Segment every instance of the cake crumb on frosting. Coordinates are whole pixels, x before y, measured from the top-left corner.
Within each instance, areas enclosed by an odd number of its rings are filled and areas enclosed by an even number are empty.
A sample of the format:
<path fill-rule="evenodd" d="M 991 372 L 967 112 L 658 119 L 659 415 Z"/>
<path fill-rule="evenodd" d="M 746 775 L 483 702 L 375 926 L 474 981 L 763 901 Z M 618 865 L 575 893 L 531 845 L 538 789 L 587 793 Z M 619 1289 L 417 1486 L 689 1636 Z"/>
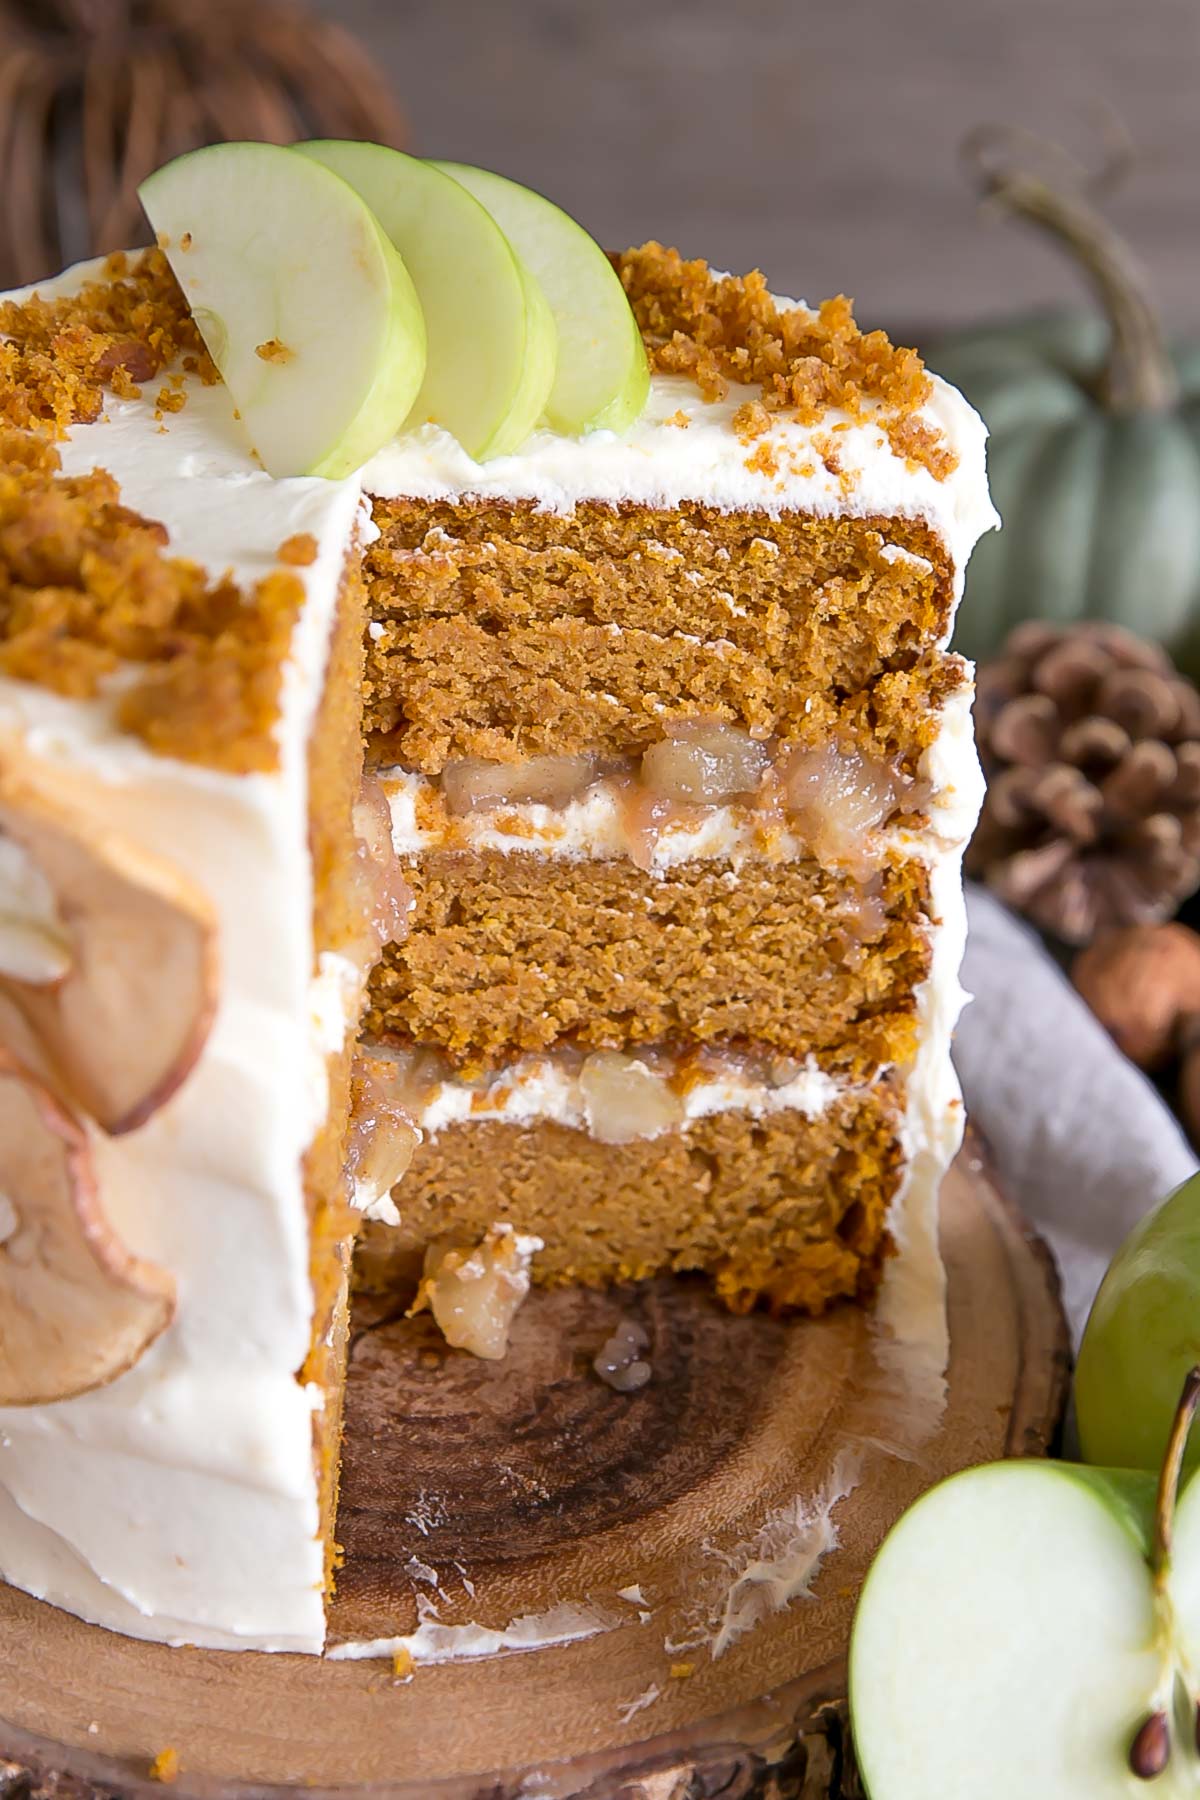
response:
<path fill-rule="evenodd" d="M 58 451 L 40 434 L 0 429 L 0 672 L 74 698 L 93 698 L 119 670 L 130 673 L 115 703 L 118 723 L 158 753 L 239 773 L 275 768 L 279 756 L 274 736 L 285 662 L 304 587 L 292 568 L 272 571 L 247 596 L 228 576 L 213 581 L 197 563 L 167 554 L 167 530 L 123 505 L 117 481 L 101 468 L 79 477 L 63 475 Z"/>
<path fill-rule="evenodd" d="M 854 420 L 865 416 L 873 403 L 892 452 L 912 466 L 922 466 L 940 481 L 957 467 L 957 457 L 938 431 L 917 416 L 932 394 L 932 383 L 916 350 L 893 346 L 883 331 L 862 332 L 853 318 L 852 303 L 843 295 L 824 301 L 815 314 L 802 307 L 780 309 L 760 270 L 741 276 L 717 276 L 703 259 L 685 260 L 677 251 L 652 241 L 613 258 L 656 371 L 692 377 L 706 401 L 724 398 L 730 382 L 761 385 L 763 407 L 770 412 L 790 411 L 803 425 L 817 424 L 831 408 L 843 410 Z M 743 435 L 752 416 L 743 406 L 734 427 Z"/>
<path fill-rule="evenodd" d="M 292 566 L 308 566 L 314 563 L 318 554 L 318 544 L 313 534 L 309 532 L 301 532 L 288 537 L 279 547 L 277 554 L 280 562 Z"/>
<path fill-rule="evenodd" d="M 168 1746 L 159 1751 L 149 1765 L 149 1775 L 152 1780 L 169 1786 L 177 1781 L 180 1770 L 179 1754 L 175 1748 Z"/>
<path fill-rule="evenodd" d="M 106 258 L 99 277 L 85 281 L 76 293 L 47 300 L 35 292 L 25 299 L 0 301 L 0 423 L 62 437 L 73 424 L 94 423 L 101 415 L 105 388 L 122 398 L 140 398 L 141 386 L 176 360 L 210 386 L 220 379 L 164 255 L 151 249 L 135 259 L 119 252 Z M 165 400 L 161 392 L 156 403 L 164 410 L 177 411 L 183 395 Z"/>

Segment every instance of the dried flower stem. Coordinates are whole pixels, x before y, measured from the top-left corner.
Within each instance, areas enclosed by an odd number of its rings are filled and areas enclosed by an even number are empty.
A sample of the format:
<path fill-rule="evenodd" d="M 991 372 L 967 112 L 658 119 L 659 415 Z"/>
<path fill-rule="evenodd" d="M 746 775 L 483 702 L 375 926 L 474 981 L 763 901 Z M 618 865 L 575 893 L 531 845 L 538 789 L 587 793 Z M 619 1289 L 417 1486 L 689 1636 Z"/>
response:
<path fill-rule="evenodd" d="M 246 138 L 285 143 L 307 136 L 361 137 L 399 146 L 406 136 L 402 115 L 373 62 L 342 27 L 283 0 L 85 0 L 0 0 L 0 284 L 6 287 L 42 278 L 70 260 L 144 242 L 147 234 L 135 193 L 139 180 L 174 156 L 209 142 Z"/>

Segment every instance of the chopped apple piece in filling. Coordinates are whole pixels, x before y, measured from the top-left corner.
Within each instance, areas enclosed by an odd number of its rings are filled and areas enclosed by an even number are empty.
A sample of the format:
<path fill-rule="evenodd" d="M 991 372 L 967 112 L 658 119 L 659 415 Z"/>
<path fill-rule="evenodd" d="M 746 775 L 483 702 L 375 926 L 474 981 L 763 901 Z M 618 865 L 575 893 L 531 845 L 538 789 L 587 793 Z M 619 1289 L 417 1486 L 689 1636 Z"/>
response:
<path fill-rule="evenodd" d="M 448 1344 L 486 1360 L 501 1360 L 506 1353 L 512 1320 L 529 1292 L 532 1256 L 545 1246 L 538 1237 L 518 1235 L 509 1223 L 495 1224 L 481 1243 L 473 1247 L 443 1241 L 429 1246 L 425 1254 L 424 1273 L 410 1316 L 428 1308 Z"/>

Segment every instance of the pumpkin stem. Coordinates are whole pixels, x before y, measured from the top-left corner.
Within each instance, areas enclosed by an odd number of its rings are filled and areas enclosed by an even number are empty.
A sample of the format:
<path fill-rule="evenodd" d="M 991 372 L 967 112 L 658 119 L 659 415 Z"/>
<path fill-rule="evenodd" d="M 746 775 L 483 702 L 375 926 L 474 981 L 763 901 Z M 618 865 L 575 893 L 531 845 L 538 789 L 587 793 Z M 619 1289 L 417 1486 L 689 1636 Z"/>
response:
<path fill-rule="evenodd" d="M 1178 382 L 1143 270 L 1126 242 L 1081 191 L 1055 185 L 1050 179 L 1018 164 L 1013 154 L 1027 135 L 1013 128 L 985 126 L 967 136 L 962 152 L 987 200 L 1041 230 L 1070 251 L 1098 297 L 1111 329 L 1109 353 L 1098 396 L 1109 412 L 1122 415 L 1169 410 L 1178 400 Z"/>

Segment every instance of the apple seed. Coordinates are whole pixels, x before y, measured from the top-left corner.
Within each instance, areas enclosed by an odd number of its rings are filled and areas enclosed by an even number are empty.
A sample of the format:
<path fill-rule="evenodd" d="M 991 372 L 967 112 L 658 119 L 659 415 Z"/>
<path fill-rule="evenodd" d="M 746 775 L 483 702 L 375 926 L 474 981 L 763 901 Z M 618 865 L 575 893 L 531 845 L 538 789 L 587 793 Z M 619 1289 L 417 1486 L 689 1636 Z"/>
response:
<path fill-rule="evenodd" d="M 1165 1711 L 1155 1711 L 1147 1717 L 1133 1738 L 1129 1753 L 1129 1766 L 1133 1774 L 1141 1780 L 1151 1780 L 1161 1775 L 1167 1766 L 1171 1751 L 1169 1725 Z"/>

